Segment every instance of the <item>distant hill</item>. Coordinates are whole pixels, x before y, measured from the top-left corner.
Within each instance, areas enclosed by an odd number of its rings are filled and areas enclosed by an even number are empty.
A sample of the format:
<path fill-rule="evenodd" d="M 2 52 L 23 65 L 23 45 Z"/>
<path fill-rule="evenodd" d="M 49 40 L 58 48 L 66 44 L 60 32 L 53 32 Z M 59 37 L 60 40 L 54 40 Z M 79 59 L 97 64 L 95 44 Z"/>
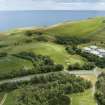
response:
<path fill-rule="evenodd" d="M 56 35 L 63 36 L 69 36 L 84 37 L 92 39 L 90 40 L 104 41 L 105 37 L 105 18 L 103 17 L 97 17 L 95 18 L 90 18 L 86 20 L 75 21 L 71 22 L 67 22 L 57 25 L 51 27 L 45 30 L 45 33 L 49 35 L 51 35 L 58 36 Z"/>

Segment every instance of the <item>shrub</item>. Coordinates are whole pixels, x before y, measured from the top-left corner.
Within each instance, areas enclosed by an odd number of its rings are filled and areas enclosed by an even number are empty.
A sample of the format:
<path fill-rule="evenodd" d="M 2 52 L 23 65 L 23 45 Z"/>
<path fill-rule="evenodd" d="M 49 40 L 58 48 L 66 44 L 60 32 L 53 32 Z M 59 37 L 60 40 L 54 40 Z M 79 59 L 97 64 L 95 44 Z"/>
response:
<path fill-rule="evenodd" d="M 72 37 L 68 36 L 70 37 L 65 36 L 67 37 L 63 36 L 57 36 L 56 39 L 56 43 L 67 45 L 75 45 L 85 43 L 90 42 L 90 40 L 86 38 L 74 37 Z"/>
<path fill-rule="evenodd" d="M 52 89 L 46 88 L 48 89 L 44 88 L 39 88 L 29 89 L 31 88 L 25 89 L 21 89 L 21 93 L 20 94 L 17 98 L 17 103 L 16 101 L 17 105 L 24 105 L 22 104 L 27 105 L 27 103 L 30 103 L 30 105 L 33 105 L 33 103 L 36 105 L 70 105 L 70 101 L 69 97 L 63 94 L 63 92 L 61 92 L 57 87 L 55 88 L 50 88 Z"/>
<path fill-rule="evenodd" d="M 94 67 L 95 69 L 95 67 L 94 63 L 91 62 L 87 62 L 89 63 L 85 63 L 84 65 L 81 65 L 78 63 L 71 65 L 69 65 L 67 69 L 70 70 L 92 70 Z"/>
<path fill-rule="evenodd" d="M 24 35 L 25 33 L 25 35 L 30 37 L 31 35 L 32 37 L 32 32 L 28 30 L 26 31 L 25 31 Z"/>
<path fill-rule="evenodd" d="M 6 57 L 8 54 L 6 52 L 2 52 L 1 54 L 0 52 L 0 57 Z"/>
<path fill-rule="evenodd" d="M 36 38 L 37 40 L 38 41 L 48 42 L 48 39 L 44 36 L 39 36 Z"/>

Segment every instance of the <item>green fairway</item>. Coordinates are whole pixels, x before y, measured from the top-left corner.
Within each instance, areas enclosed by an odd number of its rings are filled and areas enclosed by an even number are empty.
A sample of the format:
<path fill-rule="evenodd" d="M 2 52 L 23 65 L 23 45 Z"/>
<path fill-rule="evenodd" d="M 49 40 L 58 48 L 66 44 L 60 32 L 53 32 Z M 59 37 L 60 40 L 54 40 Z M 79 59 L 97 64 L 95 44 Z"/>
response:
<path fill-rule="evenodd" d="M 96 105 L 96 102 L 93 95 L 92 94 L 92 90 L 88 90 L 82 93 L 75 94 L 71 95 L 72 103 L 71 105 Z"/>
<path fill-rule="evenodd" d="M 49 56 L 56 62 L 54 63 L 63 64 L 64 66 L 68 66 L 66 65 L 77 63 L 84 64 L 84 62 L 87 62 L 85 59 L 78 55 L 71 55 L 67 53 L 64 46 L 63 45 L 59 45 L 54 43 L 48 42 L 32 42 L 34 43 L 25 44 L 20 46 L 20 45 L 10 49 L 10 50 L 8 49 L 4 51 L 7 51 L 11 53 L 18 53 L 23 51 L 34 52 L 34 53 L 40 55 L 38 54 L 43 55 Z"/>
<path fill-rule="evenodd" d="M 84 59 L 78 55 L 71 55 L 67 53 L 64 46 L 59 45 L 52 43 L 36 43 L 34 48 L 31 50 L 37 54 L 46 55 L 51 57 L 55 62 L 56 63 L 62 64 L 66 66 L 69 64 L 80 63 L 80 64 L 84 64 L 85 60 L 86 59 Z"/>

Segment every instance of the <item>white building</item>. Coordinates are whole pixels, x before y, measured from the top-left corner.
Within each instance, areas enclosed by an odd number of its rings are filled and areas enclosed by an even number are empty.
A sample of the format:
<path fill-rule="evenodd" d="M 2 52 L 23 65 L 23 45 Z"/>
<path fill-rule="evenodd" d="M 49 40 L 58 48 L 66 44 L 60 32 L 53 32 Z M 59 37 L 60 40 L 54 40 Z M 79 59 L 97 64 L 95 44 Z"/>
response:
<path fill-rule="evenodd" d="M 85 47 L 83 50 L 83 51 L 96 55 L 100 57 L 105 57 L 105 49 L 98 48 L 97 46 L 92 46 L 88 47 Z"/>

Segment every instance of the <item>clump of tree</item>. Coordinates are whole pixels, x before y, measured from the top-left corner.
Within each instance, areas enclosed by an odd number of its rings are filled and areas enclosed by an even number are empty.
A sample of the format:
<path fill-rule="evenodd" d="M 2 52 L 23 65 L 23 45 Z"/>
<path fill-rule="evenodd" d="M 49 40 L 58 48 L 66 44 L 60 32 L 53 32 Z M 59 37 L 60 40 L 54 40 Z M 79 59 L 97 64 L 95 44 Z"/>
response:
<path fill-rule="evenodd" d="M 101 21 L 104 23 L 105 23 L 105 20 Z"/>
<path fill-rule="evenodd" d="M 53 88 L 49 88 L 45 89 L 47 88 L 41 88 L 38 87 L 34 88 L 25 88 L 20 90 L 20 93 L 17 97 L 16 103 L 18 103 L 15 105 L 29 105 L 30 102 L 30 105 L 34 105 L 32 104 L 37 105 L 70 105 L 70 98 L 64 94 L 62 90 L 61 90 L 59 86 L 59 88 L 57 87 Z"/>
<path fill-rule="evenodd" d="M 56 85 L 53 84 L 56 84 L 61 85 L 61 86 L 66 94 L 70 94 L 76 92 L 74 93 L 78 92 L 82 92 L 86 89 L 90 88 L 92 86 L 90 81 L 85 80 L 82 78 L 78 77 L 74 75 L 71 75 L 67 73 L 61 72 L 57 72 L 59 73 L 51 73 L 47 75 L 44 75 L 36 76 L 33 78 L 32 79 L 32 83 L 37 84 L 46 84 L 51 83 L 52 84 L 51 87 Z"/>
<path fill-rule="evenodd" d="M 28 69 L 22 68 L 19 70 L 12 70 L 10 73 L 9 71 L 5 73 L 0 73 L 0 80 L 4 79 L 8 79 L 17 77 L 26 76 L 30 74 L 39 74 L 44 73 L 55 72 L 62 71 L 64 69 L 63 65 L 59 64 L 55 64 L 53 60 L 51 59 L 49 58 L 51 57 L 39 55 L 32 54 L 34 53 L 24 52 L 22 52 L 18 54 L 14 54 L 13 56 L 20 57 L 20 58 L 28 60 L 32 62 L 33 64 L 33 68 L 32 69 Z"/>
<path fill-rule="evenodd" d="M 31 52 L 22 52 L 18 54 L 14 54 L 13 56 L 20 57 L 20 58 L 28 60 L 32 62 L 35 68 L 37 68 L 35 67 L 39 68 L 39 70 L 45 71 L 43 70 L 50 71 L 54 71 L 52 70 L 56 71 L 60 71 L 63 70 L 64 66 L 63 68 L 63 65 L 57 64 L 55 64 L 53 60 L 48 56 L 37 55 Z"/>
<path fill-rule="evenodd" d="M 43 34 L 44 33 L 40 30 L 28 30 L 24 32 L 24 36 L 25 35 L 29 37 L 34 35 L 38 35 L 39 36 Z"/>
<path fill-rule="evenodd" d="M 28 69 L 23 68 L 19 70 L 12 70 L 11 72 L 1 73 L 0 74 L 0 80 L 7 79 L 11 79 L 12 78 L 25 76 L 33 74 L 39 74 L 44 73 L 55 72 L 62 71 L 64 68 L 62 65 L 58 64 L 54 65 L 50 65 L 38 66 L 36 68 Z"/>
<path fill-rule="evenodd" d="M 8 54 L 5 52 L 1 52 L 0 55 L 0 57 L 6 57 Z"/>
<path fill-rule="evenodd" d="M 105 73 L 101 73 L 103 74 L 99 75 L 98 79 L 96 83 L 96 88 L 95 97 L 97 101 L 98 105 L 105 105 Z"/>
<path fill-rule="evenodd" d="M 77 93 L 78 92 L 83 92 L 87 89 L 91 88 L 91 82 L 88 81 L 83 79 L 83 78 L 75 76 L 76 75 L 71 75 L 64 72 L 60 72 L 58 73 L 52 73 L 36 75 L 35 77 L 29 80 L 17 81 L 9 82 L 0 84 L 0 91 L 3 92 L 7 92 L 12 91 L 16 89 L 18 89 L 20 92 L 17 97 L 15 103 L 16 101 L 16 105 L 28 105 L 30 102 L 30 105 L 33 105 L 33 102 L 36 105 L 68 105 L 70 104 L 70 100 L 67 96 L 67 94 Z M 20 88 L 21 87 L 23 88 Z"/>
<path fill-rule="evenodd" d="M 68 53 L 73 55 L 76 54 L 76 51 L 75 51 L 77 47 L 74 45 L 72 46 L 67 46 L 65 49 Z"/>
<path fill-rule="evenodd" d="M 95 67 L 94 63 L 90 62 L 86 63 L 82 65 L 78 63 L 73 64 L 68 66 L 68 68 L 67 69 L 71 71 L 74 70 L 93 70 Z"/>
<path fill-rule="evenodd" d="M 69 45 L 75 45 L 79 44 L 86 43 L 90 42 L 90 40 L 86 38 L 74 37 L 70 36 L 72 37 L 68 36 L 69 37 L 65 36 L 57 36 L 56 39 L 56 43 L 60 44 Z"/>
<path fill-rule="evenodd" d="M 97 56 L 93 54 L 87 53 L 89 52 L 80 51 L 78 54 L 82 56 L 83 57 L 84 57 L 90 62 L 94 62 L 95 65 L 101 68 L 105 68 L 105 57 L 101 57 L 103 58 Z"/>
<path fill-rule="evenodd" d="M 32 36 L 33 32 L 32 34 L 32 31 L 28 30 L 27 31 L 26 30 L 24 34 L 29 37 Z"/>
<path fill-rule="evenodd" d="M 64 72 L 59 72 L 57 73 L 50 73 L 37 75 L 31 79 L 30 80 L 16 81 L 4 83 L 0 84 L 0 92 L 8 92 L 12 91 L 16 89 L 18 89 L 19 94 L 18 95 L 15 101 L 16 103 L 14 104 L 19 105 L 34 105 L 32 104 L 39 105 L 70 105 L 71 100 L 70 99 L 67 95 L 68 94 L 76 93 L 80 92 L 84 92 L 87 89 L 91 88 L 91 82 L 83 79 L 83 78 L 75 76 L 76 75 L 71 75 Z"/>
<path fill-rule="evenodd" d="M 54 63 L 52 59 L 49 59 L 51 58 L 47 56 L 37 55 L 31 52 L 21 52 L 17 54 L 13 54 L 13 56 L 20 57 L 20 58 L 28 60 L 32 62 L 35 67 L 37 64 L 40 65 L 54 65 Z M 36 62 L 37 62 L 37 63 L 36 64 Z"/>
<path fill-rule="evenodd" d="M 48 41 L 47 37 L 40 35 L 42 36 L 39 36 L 35 39 L 38 41 L 48 42 Z"/>
<path fill-rule="evenodd" d="M 23 41 L 26 43 L 30 43 L 34 40 L 30 39 L 27 39 Z"/>
<path fill-rule="evenodd" d="M 83 79 L 84 78 L 77 77 L 73 75 L 71 75 L 64 73 L 51 73 L 47 75 L 43 75 L 39 76 L 33 78 L 32 81 L 34 85 L 28 88 L 21 89 L 21 91 L 18 97 L 17 98 L 16 103 L 19 103 L 16 105 L 28 105 L 29 102 L 32 105 L 34 102 L 35 104 L 36 105 L 70 105 L 71 100 L 69 99 L 71 98 L 66 95 L 69 94 L 75 93 L 79 92 L 83 92 L 86 88 L 87 89 L 91 87 L 91 83 L 90 82 Z M 38 84 L 40 85 L 37 85 Z"/>
<path fill-rule="evenodd" d="M 44 88 L 44 87 L 48 88 L 60 86 L 65 94 L 69 94 L 73 93 L 82 92 L 87 89 L 91 88 L 91 86 L 92 86 L 90 81 L 84 80 L 83 78 L 77 77 L 74 75 L 67 74 L 67 73 L 60 72 L 58 73 L 53 73 L 43 74 L 37 75 L 32 78 L 29 80 L 18 81 L 8 82 L 0 84 L 0 92 L 7 91 L 12 91 L 12 90 L 20 88 L 21 86 L 25 86 L 30 85 L 34 87 L 36 86 L 40 86 Z"/>
<path fill-rule="evenodd" d="M 8 45 L 0 45 L 0 48 L 8 47 Z"/>

